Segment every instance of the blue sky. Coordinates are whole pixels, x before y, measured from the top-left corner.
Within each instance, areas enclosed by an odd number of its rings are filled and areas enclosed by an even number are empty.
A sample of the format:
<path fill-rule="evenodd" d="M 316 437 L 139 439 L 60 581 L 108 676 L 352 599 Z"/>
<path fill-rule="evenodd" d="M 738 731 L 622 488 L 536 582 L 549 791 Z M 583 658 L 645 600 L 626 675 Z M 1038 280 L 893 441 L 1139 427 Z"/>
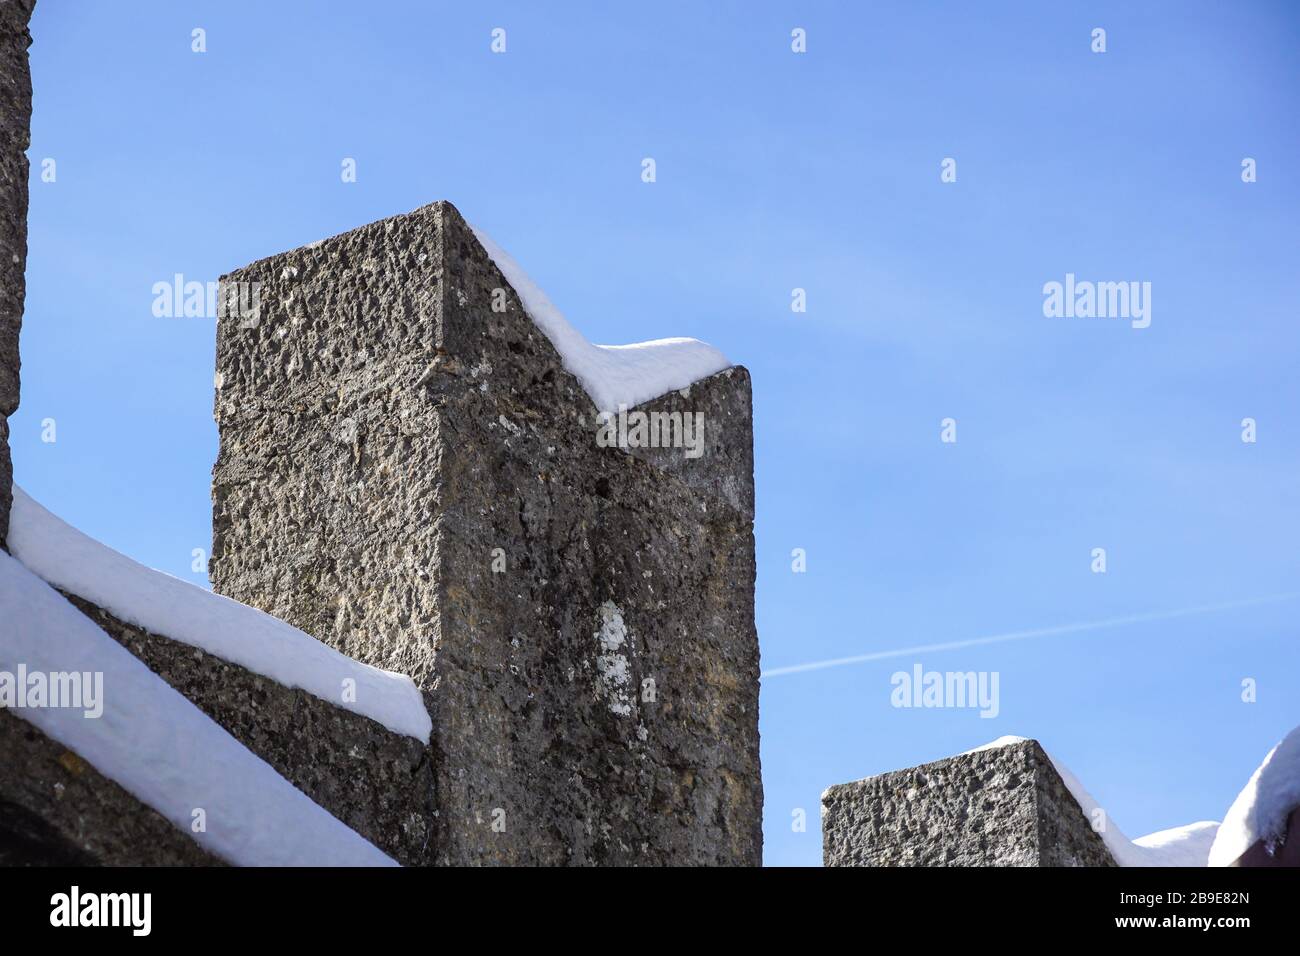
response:
<path fill-rule="evenodd" d="M 590 339 L 607 344 L 686 334 L 711 342 L 753 373 L 755 401 L 759 632 L 765 668 L 1300 591 L 1300 409 L 1295 157 L 1300 154 L 1300 9 L 1288 3 L 772 3 L 550 4 L 143 2 L 131 6 L 40 0 L 33 23 L 33 169 L 21 411 L 11 420 L 17 481 L 60 516 L 138 560 L 202 584 L 190 554 L 210 544 L 213 322 L 153 317 L 151 286 L 178 273 L 203 281 L 256 259 L 445 197 L 507 249 Z M 818 864 L 817 798 L 825 786 L 941 757 L 1008 733 L 1036 737 L 1075 771 L 1129 836 L 1222 815 L 1265 751 L 1300 720 L 1297 600 L 1042 638 L 925 653 L 766 679 L 761 713 L 768 864 Z M 1151 282 L 1151 323 L 1044 317 L 1042 286 L 1069 273 L 1086 280 Z M 999 672 L 1000 714 L 891 707 L 892 672 L 925 669 Z M 489 52 L 492 28 L 506 29 L 507 53 Z M 357 183 L 340 182 L 342 158 L 357 159 Z M 192 28 L 207 30 L 207 53 L 190 52 Z M 793 28 L 807 30 L 807 54 L 790 52 Z M 1241 442 L 1242 418 L 1258 421 L 1258 442 Z M 957 443 L 939 441 L 944 417 L 957 420 Z M 1091 572 L 1093 548 L 1107 549 L 1107 574 Z M 1093 27 L 1107 30 L 1107 53 L 1090 51 Z M 1257 160 L 1258 182 L 1242 183 L 1242 158 Z M 1241 702 L 1242 679 L 1258 680 L 1258 701 Z M 807 289 L 807 313 L 790 310 L 794 287 Z M 791 572 L 791 549 L 806 549 L 807 572 Z M 642 158 L 656 159 L 657 182 L 641 182 Z M 957 182 L 939 181 L 944 158 L 957 160 Z M 40 181 L 44 157 L 57 160 L 57 181 Z M 56 420 L 57 442 L 41 442 L 43 419 Z M 808 811 L 808 832 L 791 829 L 795 809 Z"/>

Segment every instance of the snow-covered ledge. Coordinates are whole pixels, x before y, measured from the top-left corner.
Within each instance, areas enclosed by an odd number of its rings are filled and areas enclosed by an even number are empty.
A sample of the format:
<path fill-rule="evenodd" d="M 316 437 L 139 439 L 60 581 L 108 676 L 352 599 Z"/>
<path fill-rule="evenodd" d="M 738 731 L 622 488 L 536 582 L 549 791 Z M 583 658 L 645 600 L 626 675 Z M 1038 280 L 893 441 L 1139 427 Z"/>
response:
<path fill-rule="evenodd" d="M 142 565 L 86 535 L 51 513 L 15 484 L 10 536 L 11 552 L 45 581 L 108 611 L 124 621 L 193 646 L 291 688 L 301 688 L 334 705 L 370 718 L 393 731 L 427 742 L 431 723 L 421 695 L 409 677 L 356 662 L 307 634 L 263 612 Z"/>
<path fill-rule="evenodd" d="M 17 559 L 0 552 L 0 612 L 6 624 L 0 631 L 0 698 L 8 710 L 56 740 L 221 859 L 244 866 L 389 866 L 395 862 L 316 804 L 124 649 Z M 54 695 L 70 693 L 71 682 L 51 675 L 78 675 L 75 699 Z"/>

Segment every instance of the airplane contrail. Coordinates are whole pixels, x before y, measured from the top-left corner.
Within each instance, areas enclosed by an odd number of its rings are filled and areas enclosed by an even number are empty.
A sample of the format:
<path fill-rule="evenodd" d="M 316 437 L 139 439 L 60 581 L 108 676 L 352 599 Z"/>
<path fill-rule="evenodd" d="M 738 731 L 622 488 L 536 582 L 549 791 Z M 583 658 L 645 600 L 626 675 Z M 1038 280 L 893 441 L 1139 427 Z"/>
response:
<path fill-rule="evenodd" d="M 1168 611 L 1152 612 L 1110 618 L 1101 620 L 1018 631 L 968 639 L 878 651 L 854 656 L 822 660 L 764 670 L 760 676 L 766 678 L 924 653 L 959 649 L 989 644 L 1069 634 L 1171 619 L 1238 608 L 1288 601 L 1300 597 L 1300 593 L 1284 594 Z"/>

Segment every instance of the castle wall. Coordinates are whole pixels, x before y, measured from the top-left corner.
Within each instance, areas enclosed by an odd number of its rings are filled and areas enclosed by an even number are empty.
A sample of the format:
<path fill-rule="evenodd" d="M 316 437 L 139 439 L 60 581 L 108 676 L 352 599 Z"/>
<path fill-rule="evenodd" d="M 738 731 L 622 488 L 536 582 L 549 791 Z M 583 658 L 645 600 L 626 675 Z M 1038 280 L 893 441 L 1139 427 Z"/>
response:
<path fill-rule="evenodd" d="M 0 866 L 179 865 L 219 865 L 221 861 L 204 850 L 187 834 L 71 750 L 7 708 L 0 708 L 0 847 Z"/>
<path fill-rule="evenodd" d="M 829 788 L 822 797 L 823 853 L 825 866 L 1115 866 L 1114 859 L 1038 742 L 1029 740 L 982 750 Z"/>
<path fill-rule="evenodd" d="M 127 623 L 85 600 L 69 594 L 68 599 L 110 636 L 318 805 L 405 866 L 426 863 L 431 803 L 431 775 L 423 746 L 415 739 L 393 732 L 370 719 L 296 688 L 291 688 L 194 647 Z M 214 826 L 223 824 L 219 819 L 209 819 Z"/>
<path fill-rule="evenodd" d="M 217 418 L 222 444 L 214 472 L 214 543 L 210 574 L 216 590 L 274 614 L 361 660 L 410 674 L 424 690 L 435 728 L 429 754 L 435 777 L 434 862 L 556 864 L 759 864 L 761 857 L 761 789 L 757 733 L 758 655 L 754 618 L 753 492 L 749 378 L 744 369 L 730 369 L 647 407 L 690 401 L 707 412 L 706 453 L 688 461 L 679 449 L 622 450 L 598 445 L 596 409 L 452 205 L 440 203 L 241 268 L 222 281 L 258 284 L 258 322 L 219 322 Z"/>

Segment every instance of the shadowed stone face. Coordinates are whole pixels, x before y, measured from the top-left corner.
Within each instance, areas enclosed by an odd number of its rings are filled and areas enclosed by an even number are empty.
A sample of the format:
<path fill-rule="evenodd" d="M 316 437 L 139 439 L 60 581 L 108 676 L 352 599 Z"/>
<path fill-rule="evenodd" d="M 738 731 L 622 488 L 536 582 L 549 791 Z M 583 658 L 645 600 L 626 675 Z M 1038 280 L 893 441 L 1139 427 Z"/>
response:
<path fill-rule="evenodd" d="M 1015 744 L 978 751 L 829 788 L 822 797 L 824 863 L 828 866 L 1115 866 L 1115 862 L 1038 742 L 1027 740 Z"/>
<path fill-rule="evenodd" d="M 1280 843 L 1270 846 L 1268 842 L 1261 840 L 1254 843 L 1231 865 L 1241 867 L 1300 867 L 1300 807 L 1290 813 L 1287 818 L 1287 825 Z"/>
<path fill-rule="evenodd" d="M 196 648 L 128 624 L 82 598 L 65 593 L 69 601 L 143 663 L 320 806 L 406 866 L 426 862 L 433 789 L 425 749 L 418 741 L 392 732 L 365 717 L 232 664 Z M 223 862 L 200 847 L 184 828 L 179 828 L 67 748 L 11 712 L 0 710 L 0 865 L 214 865 Z M 223 818 L 215 807 L 204 825 L 227 826 L 241 822 Z"/>
<path fill-rule="evenodd" d="M 748 373 L 736 367 L 641 406 L 647 410 L 705 412 L 704 454 L 688 459 L 681 448 L 601 448 L 596 408 L 452 206 L 440 203 L 245 267 L 222 280 L 259 284 L 257 324 L 232 318 L 219 322 L 216 414 L 222 443 L 214 474 L 214 546 L 210 573 L 216 590 L 282 618 L 359 659 L 409 674 L 423 687 L 435 726 L 430 751 L 438 811 L 433 824 L 433 863 L 759 864 L 761 855 L 757 644 L 754 622 L 752 438 Z"/>
<path fill-rule="evenodd" d="M 222 862 L 206 852 L 187 834 L 74 753 L 8 709 L 0 708 L 0 821 L 0 866 L 101 865 L 153 866 L 218 865 Z"/>
<path fill-rule="evenodd" d="M 19 338 L 25 294 L 25 269 L 27 249 L 28 179 L 29 163 L 25 152 L 29 145 L 32 93 L 28 56 L 31 37 L 27 27 L 36 0 L 11 0 L 0 5 L 0 547 L 5 545 L 11 502 L 12 472 L 7 418 L 16 411 L 19 401 Z"/>
<path fill-rule="evenodd" d="M 392 732 L 372 720 L 295 688 L 290 688 L 196 648 L 129 624 L 76 595 L 65 595 L 76 607 L 153 671 L 321 807 L 404 865 L 421 865 L 426 859 L 432 788 L 424 747 L 417 740 Z"/>

